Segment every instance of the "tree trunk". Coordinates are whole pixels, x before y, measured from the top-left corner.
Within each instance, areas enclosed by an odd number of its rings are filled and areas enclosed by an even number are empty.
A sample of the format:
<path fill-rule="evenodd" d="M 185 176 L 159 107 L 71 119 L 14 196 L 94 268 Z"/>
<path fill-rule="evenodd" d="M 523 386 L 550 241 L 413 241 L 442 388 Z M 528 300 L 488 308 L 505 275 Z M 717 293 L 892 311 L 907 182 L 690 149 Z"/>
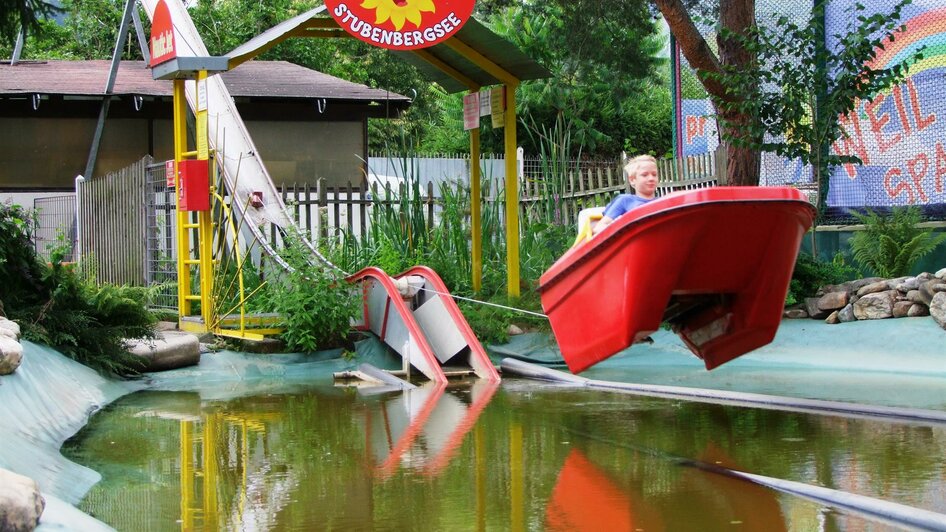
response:
<path fill-rule="evenodd" d="M 761 154 L 757 151 L 729 142 L 727 146 L 728 170 L 727 175 L 729 184 L 739 186 L 758 186 L 761 161 Z M 738 34 L 743 34 L 755 24 L 755 0 L 720 0 L 720 26 Z M 754 56 L 736 41 L 732 39 L 726 39 L 718 34 L 717 39 L 720 63 L 723 67 L 730 66 L 746 69 L 754 60 Z M 732 138 L 744 138 L 748 133 L 748 126 L 753 117 L 733 112 L 727 116 L 722 116 L 729 125 L 721 125 L 727 129 L 722 136 Z"/>
<path fill-rule="evenodd" d="M 730 101 L 733 97 L 721 83 L 707 77 L 706 73 L 720 73 L 723 65 L 747 68 L 754 58 L 749 52 L 732 40 L 718 38 L 720 57 L 716 57 L 696 27 L 681 0 L 653 0 L 667 22 L 685 57 L 691 66 L 696 69 L 698 77 L 713 100 Z M 758 185 L 761 159 L 758 151 L 726 142 L 728 167 L 727 174 L 729 185 Z M 755 0 L 720 0 L 720 25 L 733 32 L 743 33 L 754 24 Z M 722 117 L 729 125 L 720 124 L 721 137 L 746 135 L 745 129 L 739 126 L 749 124 L 753 117 L 732 113 Z"/>

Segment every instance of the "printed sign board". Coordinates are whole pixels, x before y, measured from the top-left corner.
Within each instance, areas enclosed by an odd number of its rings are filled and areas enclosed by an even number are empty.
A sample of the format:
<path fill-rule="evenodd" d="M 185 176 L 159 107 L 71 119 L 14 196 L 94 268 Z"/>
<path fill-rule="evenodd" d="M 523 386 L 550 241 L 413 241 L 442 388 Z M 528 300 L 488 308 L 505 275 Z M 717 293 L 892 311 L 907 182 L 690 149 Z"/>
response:
<path fill-rule="evenodd" d="M 165 0 L 159 0 L 155 7 L 152 24 L 150 41 L 151 57 L 150 66 L 153 67 L 177 57 L 176 48 L 176 43 L 170 11 Z"/>
<path fill-rule="evenodd" d="M 444 41 L 455 35 L 472 15 L 474 0 L 325 0 L 325 5 L 333 18 L 345 31 L 357 38 L 374 46 L 394 50 L 409 50 L 426 48 Z"/>
<path fill-rule="evenodd" d="M 464 126 L 465 130 L 477 129 L 479 127 L 480 117 L 480 106 L 479 99 L 480 95 L 478 92 L 464 95 L 463 100 Z"/>

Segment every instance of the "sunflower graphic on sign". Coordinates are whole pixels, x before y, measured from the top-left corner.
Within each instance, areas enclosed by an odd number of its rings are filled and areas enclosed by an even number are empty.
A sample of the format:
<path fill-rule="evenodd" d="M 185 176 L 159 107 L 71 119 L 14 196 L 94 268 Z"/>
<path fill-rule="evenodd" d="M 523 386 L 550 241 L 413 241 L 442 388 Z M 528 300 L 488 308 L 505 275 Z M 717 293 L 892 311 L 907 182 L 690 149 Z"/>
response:
<path fill-rule="evenodd" d="M 378 47 L 396 50 L 411 50 L 433 46 L 454 36 L 472 15 L 474 0 L 354 0 L 350 4 L 345 0 L 325 0 L 325 5 L 332 17 L 342 29 L 361 40 Z"/>
<path fill-rule="evenodd" d="M 375 24 L 381 24 L 389 20 L 393 23 L 395 29 L 401 30 L 404 25 L 405 20 L 409 21 L 418 27 L 421 25 L 422 16 L 422 12 L 436 13 L 436 8 L 432 0 L 365 0 L 360 6 L 366 9 L 374 9 L 376 12 Z"/>

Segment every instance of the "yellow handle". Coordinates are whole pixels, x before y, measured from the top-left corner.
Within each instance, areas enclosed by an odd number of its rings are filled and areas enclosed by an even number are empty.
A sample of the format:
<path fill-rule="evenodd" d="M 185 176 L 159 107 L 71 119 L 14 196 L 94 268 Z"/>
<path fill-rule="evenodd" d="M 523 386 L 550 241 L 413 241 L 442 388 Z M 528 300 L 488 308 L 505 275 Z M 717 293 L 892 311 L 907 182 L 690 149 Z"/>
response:
<path fill-rule="evenodd" d="M 572 247 L 574 247 L 591 239 L 593 235 L 593 222 L 597 222 L 603 218 L 603 214 L 591 214 L 582 227 Z"/>

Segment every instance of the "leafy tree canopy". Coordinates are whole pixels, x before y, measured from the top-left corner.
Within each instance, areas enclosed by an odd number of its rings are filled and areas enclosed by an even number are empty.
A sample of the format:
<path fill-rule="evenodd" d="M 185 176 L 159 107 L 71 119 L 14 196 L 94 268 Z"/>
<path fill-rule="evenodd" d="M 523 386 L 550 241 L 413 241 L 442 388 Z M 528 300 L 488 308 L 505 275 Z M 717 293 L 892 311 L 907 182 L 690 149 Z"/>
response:
<path fill-rule="evenodd" d="M 40 20 L 53 14 L 57 11 L 53 4 L 44 0 L 0 0 L 0 39 L 11 42 L 22 29 L 28 34 L 33 33 L 40 28 Z"/>

